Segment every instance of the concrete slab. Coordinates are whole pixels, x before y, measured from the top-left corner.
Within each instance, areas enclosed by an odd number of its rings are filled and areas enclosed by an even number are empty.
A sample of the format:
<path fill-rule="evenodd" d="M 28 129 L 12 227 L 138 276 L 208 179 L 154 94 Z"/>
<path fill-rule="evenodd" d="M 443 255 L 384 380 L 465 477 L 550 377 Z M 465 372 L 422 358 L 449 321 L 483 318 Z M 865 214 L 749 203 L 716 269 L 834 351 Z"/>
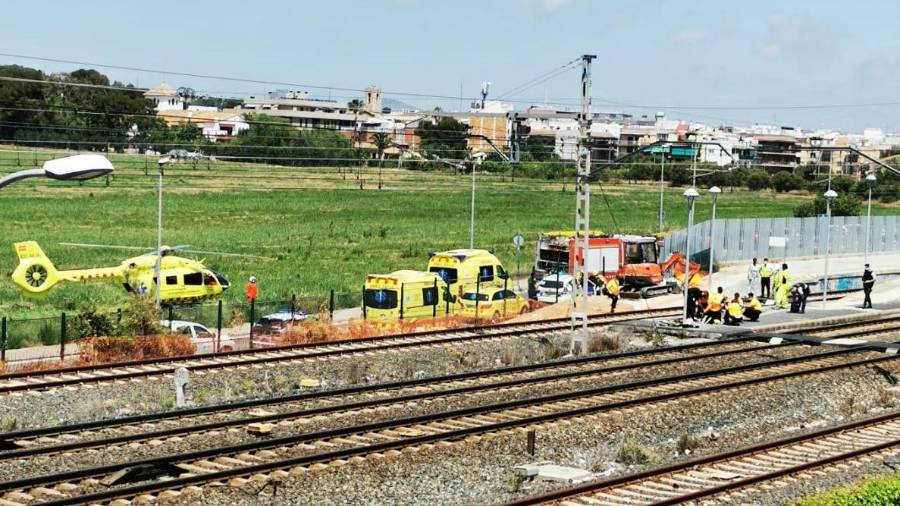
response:
<path fill-rule="evenodd" d="M 591 480 L 595 477 L 593 473 L 583 469 L 552 464 L 549 464 L 538 467 L 537 478 L 546 481 L 550 481 L 561 482 L 571 484 L 576 484 L 586 482 Z"/>

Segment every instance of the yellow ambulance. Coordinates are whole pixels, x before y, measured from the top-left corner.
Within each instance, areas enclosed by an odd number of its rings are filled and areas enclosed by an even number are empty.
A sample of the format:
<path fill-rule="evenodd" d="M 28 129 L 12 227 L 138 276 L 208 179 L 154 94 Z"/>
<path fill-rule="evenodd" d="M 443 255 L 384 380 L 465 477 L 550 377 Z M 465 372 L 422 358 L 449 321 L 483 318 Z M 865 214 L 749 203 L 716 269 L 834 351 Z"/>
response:
<path fill-rule="evenodd" d="M 386 275 L 372 274 L 368 275 L 364 286 L 363 297 L 363 315 L 366 320 L 416 320 L 443 316 L 453 312 L 455 298 L 449 296 L 447 285 L 438 275 L 428 272 L 405 270 L 400 270 Z"/>
<path fill-rule="evenodd" d="M 466 292 L 475 290 L 480 281 L 481 291 L 487 291 L 490 287 L 503 288 L 511 288 L 512 284 L 509 280 L 509 276 L 498 259 L 487 250 L 475 249 L 458 249 L 430 254 L 427 268 L 430 273 L 436 273 L 447 285 L 453 297 L 460 297 Z"/>

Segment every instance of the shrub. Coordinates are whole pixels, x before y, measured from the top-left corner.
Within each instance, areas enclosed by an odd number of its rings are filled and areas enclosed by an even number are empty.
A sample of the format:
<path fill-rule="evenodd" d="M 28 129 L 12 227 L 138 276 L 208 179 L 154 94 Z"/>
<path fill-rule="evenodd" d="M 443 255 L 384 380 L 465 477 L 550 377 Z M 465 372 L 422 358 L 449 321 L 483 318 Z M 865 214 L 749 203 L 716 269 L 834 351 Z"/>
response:
<path fill-rule="evenodd" d="M 794 506 L 886 506 L 900 504 L 900 475 L 895 474 L 869 479 L 863 479 L 851 485 L 836 488 L 805 498 L 793 503 Z"/>
<path fill-rule="evenodd" d="M 159 335 L 128 337 L 107 337 L 87 338 L 81 344 L 81 360 L 87 363 L 102 363 L 190 355 L 195 352 L 195 347 L 188 335 Z"/>
<path fill-rule="evenodd" d="M 41 324 L 39 331 L 39 339 L 43 345 L 50 345 L 59 343 L 60 331 L 56 326 L 46 322 Z"/>
<path fill-rule="evenodd" d="M 676 444 L 676 449 L 679 454 L 691 453 L 700 447 L 700 441 L 695 437 L 691 435 L 686 434 L 681 436 L 678 440 Z"/>
<path fill-rule="evenodd" d="M 91 301 L 84 306 L 81 311 L 72 321 L 70 331 L 66 333 L 76 338 L 108 336 L 115 335 L 117 330 L 115 324 L 109 315 L 99 311 L 95 302 Z"/>
<path fill-rule="evenodd" d="M 598 353 L 606 351 L 611 351 L 618 350 L 620 347 L 619 339 L 617 337 L 604 335 L 602 336 L 595 337 L 589 341 L 587 348 L 589 353 Z"/>
<path fill-rule="evenodd" d="M 786 192 L 799 190 L 804 188 L 805 182 L 802 178 L 789 172 L 783 171 L 777 173 L 771 177 L 771 186 L 778 192 Z"/>
<path fill-rule="evenodd" d="M 643 465 L 648 464 L 657 460 L 657 456 L 653 452 L 637 442 L 630 440 L 626 440 L 619 449 L 616 456 L 616 462 L 626 465 Z"/>
<path fill-rule="evenodd" d="M 124 311 L 121 326 L 121 335 L 147 336 L 160 333 L 160 322 L 162 319 L 162 314 L 161 310 L 156 308 L 152 297 L 130 297 L 128 308 Z"/>
<path fill-rule="evenodd" d="M 771 179 L 768 173 L 762 170 L 752 170 L 747 172 L 745 179 L 745 184 L 748 190 L 753 191 L 759 191 L 771 187 Z"/>

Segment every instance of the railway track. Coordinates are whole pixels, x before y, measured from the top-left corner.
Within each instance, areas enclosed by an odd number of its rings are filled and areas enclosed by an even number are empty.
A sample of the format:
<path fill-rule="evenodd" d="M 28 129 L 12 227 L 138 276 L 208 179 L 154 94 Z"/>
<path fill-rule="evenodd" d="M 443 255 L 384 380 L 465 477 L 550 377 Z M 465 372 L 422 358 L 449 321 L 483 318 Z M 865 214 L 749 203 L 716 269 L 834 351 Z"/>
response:
<path fill-rule="evenodd" d="M 786 379 L 856 367 L 864 367 L 895 359 L 896 355 L 878 355 L 859 347 L 751 364 L 505 402 L 289 436 L 136 461 L 26 478 L 0 483 L 3 499 L 11 503 L 31 504 L 40 498 L 41 503 L 60 504 L 102 503 L 122 498 L 130 499 L 151 494 L 172 494 L 190 487 L 229 480 L 236 486 L 252 476 L 258 479 L 282 479 L 290 474 L 408 451 L 512 432 L 518 429 L 663 403 L 679 401 Z M 98 481 L 116 473 L 125 473 L 126 469 L 143 471 L 139 484 L 107 488 Z"/>
<path fill-rule="evenodd" d="M 32 392 L 87 383 L 110 382 L 142 379 L 172 374 L 179 367 L 189 368 L 193 373 L 237 367 L 255 367 L 273 364 L 344 357 L 351 354 L 370 354 L 417 347 L 448 346 L 470 342 L 509 339 L 527 336 L 541 336 L 548 333 L 568 330 L 570 326 L 568 317 L 535 322 L 502 324 L 485 327 L 469 327 L 460 329 L 438 330 L 347 340 L 323 344 L 297 345 L 192 356 L 73 367 L 34 372 L 22 372 L 0 375 L 0 395 L 27 391 Z M 589 326 L 598 327 L 622 321 L 678 315 L 679 308 L 665 308 L 656 310 L 634 311 L 592 317 Z"/>
<path fill-rule="evenodd" d="M 890 315 L 888 316 L 878 317 L 860 321 L 841 322 L 812 328 L 802 332 L 807 335 L 819 337 L 857 337 L 870 336 L 900 331 L 900 315 Z M 798 331 L 792 331 L 794 334 Z"/>
<path fill-rule="evenodd" d="M 303 395 L 297 395 L 122 418 L 5 433 L 0 435 L 0 461 L 66 452 L 69 456 L 73 451 L 153 440 L 161 442 L 169 438 L 187 435 L 197 436 L 256 423 L 277 423 L 287 427 L 296 427 L 316 417 L 327 416 L 333 424 L 346 415 L 377 409 L 388 413 L 402 408 L 404 404 L 441 402 L 479 394 L 504 395 L 514 398 L 525 389 L 575 388 L 602 380 L 606 384 L 622 373 L 694 362 L 704 365 L 716 359 L 756 359 L 760 363 L 770 360 L 772 351 L 797 346 L 798 343 L 750 346 L 746 337 L 727 341 L 680 346 L 665 350 L 650 350 L 482 371 L 384 384 L 378 384 Z M 306 402 L 318 399 L 327 399 L 326 405 L 310 408 Z M 248 410 L 265 406 L 276 411 L 261 413 Z M 213 422 L 209 418 L 225 418 Z M 130 429 L 135 431 L 124 435 Z"/>
<path fill-rule="evenodd" d="M 803 479 L 825 474 L 853 464 L 900 454 L 900 411 L 809 433 L 646 471 L 591 483 L 509 502 L 504 506 L 525 506 L 541 504 L 572 506 L 666 505 L 689 503 L 707 504 L 718 496 L 738 499 L 747 495 L 749 488 L 762 486 L 792 477 Z"/>

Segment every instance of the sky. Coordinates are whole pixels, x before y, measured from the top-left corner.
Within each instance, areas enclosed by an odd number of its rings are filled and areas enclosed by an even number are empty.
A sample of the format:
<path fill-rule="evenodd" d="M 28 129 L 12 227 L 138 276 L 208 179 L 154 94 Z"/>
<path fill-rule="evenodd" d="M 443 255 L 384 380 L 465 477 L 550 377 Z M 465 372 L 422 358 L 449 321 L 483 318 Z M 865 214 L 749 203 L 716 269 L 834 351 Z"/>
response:
<path fill-rule="evenodd" d="M 0 53 L 161 70 L 166 73 L 98 68 L 113 79 L 149 88 L 163 81 L 214 95 L 247 97 L 277 88 L 308 89 L 317 97 L 345 100 L 362 96 L 357 90 L 376 84 L 391 98 L 420 107 L 456 109 L 478 95 L 483 80 L 491 82 L 489 98 L 497 98 L 586 54 L 594 54 L 593 89 L 594 108 L 650 115 L 663 110 L 669 117 L 710 124 L 765 124 L 856 131 L 871 127 L 900 132 L 900 41 L 894 24 L 900 17 L 900 2 L 865 0 L 855 2 L 819 1 L 644 0 L 627 2 L 606 0 L 271 0 L 267 2 L 159 0 L 141 3 L 101 0 L 86 2 L 35 0 L 8 3 L 0 20 Z M 577 106 L 580 72 L 572 68 L 509 97 L 520 109 L 534 102 Z M 50 72 L 74 70 L 81 66 L 0 55 L 0 64 L 21 64 Z M 178 76 L 178 72 L 287 83 L 293 86 Z"/>

